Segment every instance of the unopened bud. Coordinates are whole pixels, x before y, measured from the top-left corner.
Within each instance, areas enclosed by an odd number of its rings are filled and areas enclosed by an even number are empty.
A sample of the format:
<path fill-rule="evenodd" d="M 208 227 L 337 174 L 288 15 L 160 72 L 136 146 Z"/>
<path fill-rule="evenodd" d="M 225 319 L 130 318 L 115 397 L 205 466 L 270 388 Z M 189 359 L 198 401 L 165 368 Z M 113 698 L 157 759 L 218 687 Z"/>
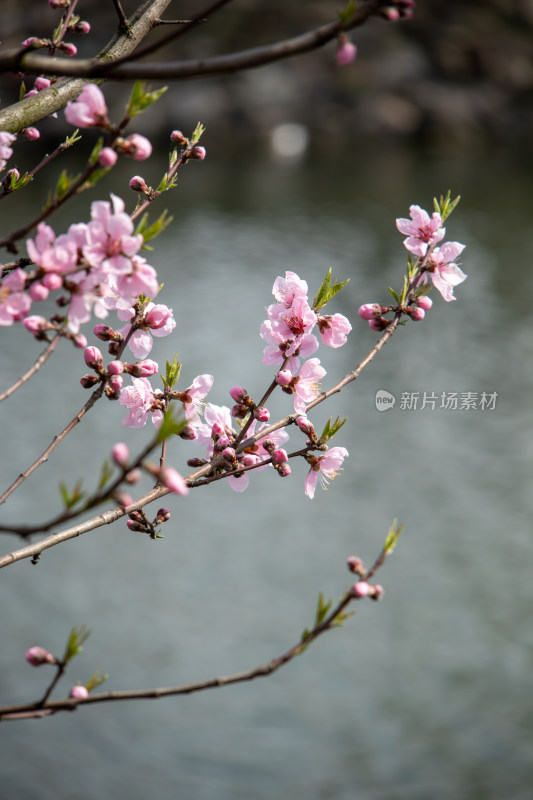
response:
<path fill-rule="evenodd" d="M 268 422 L 270 418 L 270 413 L 266 407 L 259 407 L 254 410 L 254 418 L 260 422 Z"/>
<path fill-rule="evenodd" d="M 365 573 L 363 561 L 359 557 L 353 556 L 349 556 L 346 561 L 348 569 L 353 573 L 361 575 Z"/>
<path fill-rule="evenodd" d="M 29 664 L 33 666 L 40 666 L 47 663 L 50 664 L 57 664 L 56 660 L 54 656 L 42 647 L 36 646 L 31 648 L 26 652 L 25 657 Z"/>
<path fill-rule="evenodd" d="M 229 393 L 235 403 L 244 404 L 248 396 L 247 391 L 243 388 L 239 386 L 235 386 L 231 388 Z"/>
<path fill-rule="evenodd" d="M 206 151 L 204 147 L 200 146 L 196 146 L 192 148 L 190 154 L 190 158 L 201 160 L 204 160 L 206 156 Z"/>
<path fill-rule="evenodd" d="M 354 584 L 352 591 L 355 598 L 359 599 L 365 597 L 369 594 L 370 586 L 366 581 L 361 580 Z"/>
<path fill-rule="evenodd" d="M 28 140 L 33 141 L 40 139 L 40 134 L 39 130 L 35 127 L 31 126 L 26 128 L 21 129 L 20 133 L 24 135 Z"/>
<path fill-rule="evenodd" d="M 286 451 L 282 447 L 274 450 L 271 455 L 274 464 L 280 464 L 288 462 L 288 456 Z"/>
<path fill-rule="evenodd" d="M 77 53 L 77 48 L 74 44 L 70 43 L 62 42 L 57 43 L 57 49 L 64 53 L 66 56 L 71 57 L 75 56 Z"/>
<path fill-rule="evenodd" d="M 416 307 L 410 307 L 407 311 L 408 315 L 410 316 L 412 320 L 417 321 L 423 320 L 425 316 L 425 312 L 423 308 L 415 306 Z"/>
<path fill-rule="evenodd" d="M 127 464 L 129 457 L 129 449 L 127 445 L 123 442 L 119 442 L 112 446 L 111 455 L 114 462 L 119 466 L 123 467 Z"/>
<path fill-rule="evenodd" d="M 433 304 L 432 300 L 429 296 L 425 295 L 420 295 L 422 296 L 417 297 L 415 301 L 417 306 L 425 311 L 430 310 Z"/>
<path fill-rule="evenodd" d="M 373 601 L 379 601 L 383 596 L 385 591 L 382 585 L 377 584 L 370 587 L 369 596 Z"/>
<path fill-rule="evenodd" d="M 93 374 L 86 374 L 80 379 L 80 383 L 83 388 L 89 389 L 95 386 L 99 381 L 99 377 Z"/>
<path fill-rule="evenodd" d="M 90 346 L 85 349 L 84 354 L 84 359 L 87 366 L 93 369 L 101 369 L 103 366 L 103 361 L 102 354 L 98 347 Z"/>
<path fill-rule="evenodd" d="M 198 438 L 198 434 L 194 427 L 190 424 L 186 424 L 180 431 L 178 435 L 184 440 L 191 441 Z"/>
<path fill-rule="evenodd" d="M 150 189 L 143 178 L 140 176 L 133 176 L 129 182 L 129 186 L 133 191 L 140 192 L 144 194 L 149 194 L 151 190 Z"/>
<path fill-rule="evenodd" d="M 72 687 L 69 693 L 69 697 L 79 699 L 85 699 L 89 697 L 89 691 L 85 686 L 81 685 L 77 685 Z"/>
<path fill-rule="evenodd" d="M 181 131 L 177 130 L 173 130 L 170 136 L 172 142 L 176 144 L 183 145 L 188 144 L 188 140 Z"/>
<path fill-rule="evenodd" d="M 109 167 L 114 166 L 118 158 L 117 153 L 110 147 L 104 147 L 100 152 L 98 156 L 98 161 L 102 167 Z"/>
<path fill-rule="evenodd" d="M 160 524 L 165 522 L 169 520 L 171 516 L 171 511 L 167 508 L 162 508 L 157 511 L 157 514 L 153 524 Z"/>
<path fill-rule="evenodd" d="M 287 463 L 282 463 L 276 467 L 277 474 L 281 477 L 285 477 L 289 476 L 291 472 L 291 468 L 289 464 Z"/>

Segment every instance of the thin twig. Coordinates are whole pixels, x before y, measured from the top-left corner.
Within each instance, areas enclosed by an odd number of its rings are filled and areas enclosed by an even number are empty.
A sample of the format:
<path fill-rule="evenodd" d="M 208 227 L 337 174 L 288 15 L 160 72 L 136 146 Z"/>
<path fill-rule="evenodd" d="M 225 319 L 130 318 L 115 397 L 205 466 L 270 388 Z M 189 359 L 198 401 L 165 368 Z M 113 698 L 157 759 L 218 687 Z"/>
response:
<path fill-rule="evenodd" d="M 27 372 L 22 375 L 13 385 L 0 394 L 0 402 L 6 399 L 10 396 L 36 373 L 39 369 L 53 353 L 61 337 L 60 334 L 56 334 L 56 336 L 51 340 L 47 346 Z"/>

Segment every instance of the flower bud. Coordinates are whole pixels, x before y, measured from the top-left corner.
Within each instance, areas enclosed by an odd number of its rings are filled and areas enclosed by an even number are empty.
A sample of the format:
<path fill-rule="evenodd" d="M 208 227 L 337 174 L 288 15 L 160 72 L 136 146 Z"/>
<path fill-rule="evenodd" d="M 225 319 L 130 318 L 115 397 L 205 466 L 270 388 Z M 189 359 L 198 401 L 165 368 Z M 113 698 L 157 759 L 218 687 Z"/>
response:
<path fill-rule="evenodd" d="M 125 139 L 116 139 L 116 145 L 124 155 L 139 161 L 148 159 L 152 153 L 152 146 L 149 140 L 145 137 L 139 134 L 134 133 Z"/>
<path fill-rule="evenodd" d="M 198 434 L 194 427 L 190 424 L 186 424 L 181 430 L 178 435 L 184 440 L 191 441 L 198 438 Z"/>
<path fill-rule="evenodd" d="M 188 466 L 192 468 L 196 468 L 204 466 L 207 462 L 206 463 L 205 459 L 194 457 L 187 460 L 187 466 Z"/>
<path fill-rule="evenodd" d="M 124 371 L 124 364 L 120 360 L 116 360 L 109 363 L 107 368 L 110 375 L 121 375 Z"/>
<path fill-rule="evenodd" d="M 22 133 L 28 140 L 33 141 L 40 139 L 40 133 L 38 129 L 34 127 L 28 127 L 21 129 L 20 133 Z"/>
<path fill-rule="evenodd" d="M 166 306 L 161 304 L 155 304 L 146 314 L 144 320 L 149 327 L 153 329 L 158 329 L 164 327 L 172 316 L 173 314 L 172 310 Z"/>
<path fill-rule="evenodd" d="M 383 596 L 385 591 L 382 585 L 377 584 L 370 587 L 369 596 L 373 601 L 379 601 Z"/>
<path fill-rule="evenodd" d="M 128 484 L 133 485 L 137 484 L 141 478 L 141 473 L 140 469 L 133 469 L 128 472 L 125 476 L 125 480 Z"/>
<path fill-rule="evenodd" d="M 206 156 L 206 151 L 204 147 L 200 146 L 196 146 L 192 148 L 190 154 L 190 158 L 201 160 L 204 160 Z"/>
<path fill-rule="evenodd" d="M 363 561 L 358 557 L 354 556 L 347 557 L 347 566 L 349 570 L 353 573 L 361 575 L 365 573 Z"/>
<path fill-rule="evenodd" d="M 31 284 L 29 288 L 29 294 L 33 301 L 38 302 L 46 300 L 49 294 L 49 289 L 39 281 L 36 281 Z"/>
<path fill-rule="evenodd" d="M 338 43 L 335 56 L 338 66 L 346 66 L 355 60 L 357 53 L 357 47 L 349 40 L 347 36 L 340 34 L 338 38 Z"/>
<path fill-rule="evenodd" d="M 177 130 L 173 130 L 170 136 L 172 142 L 176 144 L 183 145 L 188 144 L 188 140 L 181 131 Z"/>
<path fill-rule="evenodd" d="M 291 468 L 289 464 L 287 463 L 282 463 L 276 467 L 277 472 L 280 477 L 285 477 L 289 476 L 291 472 Z"/>
<path fill-rule="evenodd" d="M 25 657 L 28 663 L 36 667 L 47 663 L 50 664 L 56 664 L 57 662 L 54 656 L 45 649 L 38 646 L 31 647 L 26 653 Z"/>
<path fill-rule="evenodd" d="M 433 304 L 432 300 L 429 296 L 425 295 L 420 295 L 415 301 L 417 306 L 425 311 L 430 310 Z"/>
<path fill-rule="evenodd" d="M 309 437 L 313 437 L 316 436 L 314 427 L 305 415 L 297 416 L 296 423 L 300 430 Z"/>
<path fill-rule="evenodd" d="M 104 324 L 97 324 L 94 328 L 93 332 L 96 337 L 103 341 L 115 341 L 116 332 L 109 326 Z"/>
<path fill-rule="evenodd" d="M 354 597 L 359 599 L 365 597 L 369 594 L 370 586 L 366 581 L 361 580 L 354 584 L 352 590 Z"/>
<path fill-rule="evenodd" d="M 359 307 L 358 312 L 359 317 L 365 320 L 371 320 L 378 317 L 382 314 L 384 309 L 377 303 L 371 304 L 365 304 Z"/>
<path fill-rule="evenodd" d="M 390 323 L 390 320 L 388 320 L 383 317 L 380 317 L 376 319 L 370 319 L 368 322 L 370 328 L 375 331 L 380 332 L 386 329 Z"/>
<path fill-rule="evenodd" d="M 114 462 L 119 466 L 123 467 L 127 464 L 129 457 L 129 449 L 127 445 L 123 442 L 119 442 L 114 444 L 111 450 L 111 455 Z"/>
<path fill-rule="evenodd" d="M 129 530 L 133 532 L 146 532 L 146 527 L 143 522 L 139 522 L 129 519 L 126 524 Z"/>
<path fill-rule="evenodd" d="M 35 335 L 41 334 L 50 327 L 48 322 L 44 317 L 36 315 L 32 315 L 25 318 L 22 323 L 27 330 L 31 333 Z"/>
<path fill-rule="evenodd" d="M 51 44 L 49 40 L 41 38 L 33 37 L 29 37 L 22 42 L 21 46 L 35 49 L 49 46 Z"/>
<path fill-rule="evenodd" d="M 243 419 L 249 413 L 249 409 L 247 405 L 241 404 L 235 404 L 231 410 L 231 416 L 238 419 Z"/>
<path fill-rule="evenodd" d="M 78 333 L 73 335 L 72 340 L 73 342 L 76 347 L 82 349 L 87 347 L 87 338 L 82 334 Z"/>
<path fill-rule="evenodd" d="M 80 379 L 80 383 L 83 388 L 89 389 L 93 387 L 98 383 L 100 379 L 96 375 L 92 374 L 86 374 Z"/>
<path fill-rule="evenodd" d="M 123 387 L 123 379 L 122 375 L 115 374 L 109 376 L 107 380 L 108 386 L 112 389 L 114 393 L 120 392 Z"/>
<path fill-rule="evenodd" d="M 77 53 L 77 48 L 74 44 L 70 43 L 62 42 L 57 43 L 57 49 L 64 53 L 66 56 L 71 57 L 75 56 Z"/>
<path fill-rule="evenodd" d="M 413 321 L 418 321 L 422 320 L 425 316 L 425 312 L 423 308 L 419 307 L 410 307 L 407 312 Z"/>
<path fill-rule="evenodd" d="M 51 85 L 51 81 L 47 77 L 40 76 L 35 79 L 34 86 L 37 91 L 41 91 L 47 88 Z"/>
<path fill-rule="evenodd" d="M 284 370 L 279 372 L 276 376 L 276 381 L 280 386 L 287 387 L 291 382 L 293 377 L 292 374 L 289 370 Z"/>
<path fill-rule="evenodd" d="M 129 506 L 133 503 L 133 497 L 130 495 L 120 490 L 118 490 L 113 493 L 113 498 L 121 507 L 125 508 Z"/>
<path fill-rule="evenodd" d="M 98 158 L 99 163 L 103 167 L 112 167 L 117 161 L 118 157 L 116 152 L 110 147 L 104 147 L 100 152 Z"/>
<path fill-rule="evenodd" d="M 171 511 L 167 508 L 162 508 L 157 511 L 156 517 L 154 521 L 154 525 L 163 523 L 169 520 L 171 516 Z"/>
<path fill-rule="evenodd" d="M 271 455 L 274 464 L 280 464 L 288 462 L 288 456 L 286 451 L 282 447 L 274 450 Z"/>
<path fill-rule="evenodd" d="M 158 363 L 150 359 L 136 362 L 130 365 L 125 365 L 125 371 L 133 377 L 149 377 L 157 374 L 159 370 Z"/>
<path fill-rule="evenodd" d="M 268 422 L 270 418 L 270 413 L 266 407 L 259 407 L 254 410 L 254 418 L 260 422 Z"/>
<path fill-rule="evenodd" d="M 90 33 L 91 27 L 89 22 L 84 20 L 80 20 L 69 25 L 68 29 L 73 32 L 82 34 L 86 34 Z"/>
<path fill-rule="evenodd" d="M 70 690 L 69 695 L 70 698 L 85 699 L 89 697 L 89 691 L 85 686 L 81 685 L 76 685 Z"/>
<path fill-rule="evenodd" d="M 84 359 L 87 366 L 93 369 L 101 369 L 103 366 L 103 361 L 102 354 L 98 347 L 90 346 L 85 349 L 84 354 Z"/>
<path fill-rule="evenodd" d="M 248 399 L 248 394 L 245 389 L 239 386 L 234 386 L 229 393 L 233 400 L 237 403 L 244 403 L 247 397 Z"/>
<path fill-rule="evenodd" d="M 58 274 L 53 272 L 47 272 L 43 277 L 41 281 L 42 284 L 52 291 L 56 290 L 62 287 L 63 281 L 62 277 Z"/>
<path fill-rule="evenodd" d="M 178 471 L 171 467 L 164 467 L 159 470 L 158 477 L 160 483 L 173 492 L 180 495 L 186 495 L 189 493 L 189 489 L 184 478 L 180 475 Z"/>
<path fill-rule="evenodd" d="M 133 191 L 140 192 L 144 194 L 150 194 L 150 189 L 143 178 L 140 176 L 133 176 L 129 182 L 129 186 Z"/>

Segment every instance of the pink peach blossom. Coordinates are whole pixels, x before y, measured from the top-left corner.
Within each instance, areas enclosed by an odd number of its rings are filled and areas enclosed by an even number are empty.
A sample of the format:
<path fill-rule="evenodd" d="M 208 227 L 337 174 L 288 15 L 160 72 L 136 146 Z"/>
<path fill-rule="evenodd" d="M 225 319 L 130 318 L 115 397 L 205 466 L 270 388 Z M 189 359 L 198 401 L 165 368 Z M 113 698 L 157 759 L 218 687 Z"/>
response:
<path fill-rule="evenodd" d="M 90 83 L 85 86 L 76 100 L 68 102 L 65 108 L 65 116 L 68 122 L 75 127 L 82 128 L 94 126 L 105 127 L 109 126 L 108 116 L 108 112 L 103 93 L 96 84 Z"/>
<path fill-rule="evenodd" d="M 334 479 L 339 471 L 344 460 L 349 454 L 346 448 L 342 447 L 333 447 L 320 457 L 315 458 L 307 477 L 305 481 L 305 494 L 312 499 L 314 495 L 318 479 L 320 478 L 323 488 L 327 490 L 327 485 L 329 481 Z"/>
<path fill-rule="evenodd" d="M 433 245 L 442 240 L 445 233 L 445 229 L 442 225 L 442 220 L 441 215 L 437 212 L 433 212 L 431 218 L 426 211 L 416 205 L 411 205 L 409 210 L 411 219 L 401 218 L 396 220 L 397 229 L 407 237 L 404 241 L 404 246 L 415 255 L 423 257 L 426 253 L 429 245 Z"/>

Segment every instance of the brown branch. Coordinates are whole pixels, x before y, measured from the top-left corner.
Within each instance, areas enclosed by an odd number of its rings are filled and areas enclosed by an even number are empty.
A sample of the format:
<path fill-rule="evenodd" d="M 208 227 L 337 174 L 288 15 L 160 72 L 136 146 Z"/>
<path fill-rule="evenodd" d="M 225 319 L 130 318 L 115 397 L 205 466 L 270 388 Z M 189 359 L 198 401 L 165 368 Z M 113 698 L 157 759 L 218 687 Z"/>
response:
<path fill-rule="evenodd" d="M 163 697 L 188 694 L 249 681 L 270 675 L 289 662 L 326 631 L 336 627 L 338 618 L 351 601 L 355 599 L 353 592 L 348 590 L 334 608 L 320 624 L 315 626 L 309 633 L 280 656 L 258 667 L 229 675 L 177 686 L 124 691 L 112 691 L 91 695 L 84 699 L 70 698 L 59 700 L 18 705 L 0 708 L 0 720 L 10 720 L 40 716 L 61 711 L 71 711 L 81 706 L 100 703 L 142 699 L 155 699 Z"/>
<path fill-rule="evenodd" d="M 61 337 L 60 334 L 57 334 L 49 343 L 45 349 L 40 355 L 36 361 L 27 372 L 22 375 L 13 385 L 0 394 L 0 402 L 6 399 L 14 393 L 19 388 L 32 377 L 53 353 Z"/>
<path fill-rule="evenodd" d="M 53 73 L 68 76 L 95 79 L 131 80 L 139 78 L 154 79 L 186 79 L 224 74 L 258 67 L 317 49 L 338 36 L 340 32 L 360 26 L 381 7 L 387 4 L 387 0 L 368 0 L 359 5 L 351 20 L 346 23 L 336 20 L 292 38 L 230 54 L 201 59 L 144 64 L 131 63 L 131 58 L 126 55 L 121 60 L 121 65 L 116 65 L 109 60 L 56 58 L 52 60 L 36 53 L 23 53 L 12 50 L 0 55 L 0 71 L 15 70 L 25 73 Z M 2 127 L 4 122 L 0 113 L 0 128 L 12 131 L 11 127 Z"/>
<path fill-rule="evenodd" d="M 21 128 L 31 126 L 63 108 L 67 102 L 76 98 L 88 81 L 84 78 L 73 80 L 62 78 L 48 88 L 41 91 L 36 95 L 24 99 L 0 111 L 0 131 L 18 132 Z M 146 0 L 139 7 L 132 18 L 127 33 L 117 33 L 98 55 L 98 63 L 109 63 L 130 55 L 153 28 L 155 20 L 159 19 L 172 0 Z M 19 64 L 29 56 L 38 58 L 40 62 L 29 69 L 30 73 L 68 76 L 62 68 L 70 60 L 63 58 L 50 58 L 29 52 L 24 48 L 5 52 L 0 58 L 0 72 L 14 70 L 21 71 L 8 65 Z M 92 59 L 88 63 L 95 64 Z M 101 83 L 103 79 L 95 81 Z"/>

